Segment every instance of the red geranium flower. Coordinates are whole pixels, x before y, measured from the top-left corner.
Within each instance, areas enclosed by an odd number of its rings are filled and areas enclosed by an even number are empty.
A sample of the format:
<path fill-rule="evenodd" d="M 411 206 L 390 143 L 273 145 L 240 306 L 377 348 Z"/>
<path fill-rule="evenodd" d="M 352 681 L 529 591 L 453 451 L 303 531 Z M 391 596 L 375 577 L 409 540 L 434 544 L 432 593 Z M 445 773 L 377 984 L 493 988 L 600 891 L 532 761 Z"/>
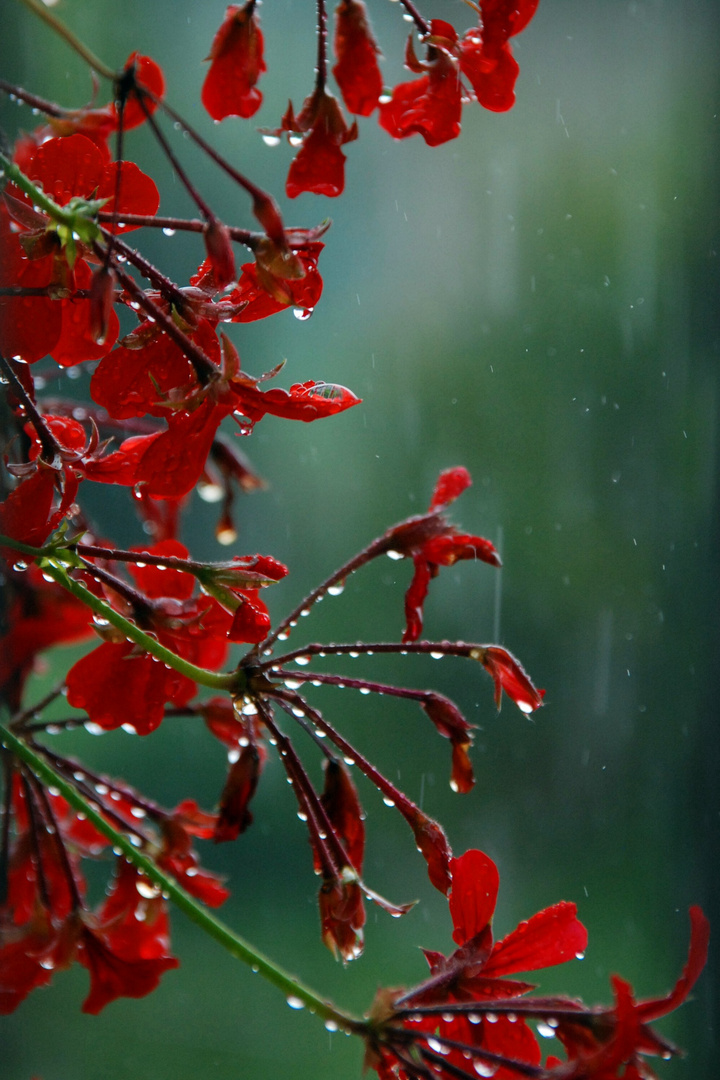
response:
<path fill-rule="evenodd" d="M 394 90 L 390 100 L 381 104 L 379 116 L 380 125 L 394 138 L 401 139 L 419 133 L 429 146 L 436 146 L 459 136 L 462 98 L 457 56 L 457 33 L 450 24 L 435 18 L 431 23 L 431 30 L 424 40 L 428 48 L 428 60 L 422 64 L 415 56 L 412 36 L 408 39 L 405 64 L 411 71 L 422 73 L 421 78 L 398 85 Z"/>
<path fill-rule="evenodd" d="M 230 5 L 226 11 L 225 19 L 214 37 L 208 59 L 212 61 L 203 85 L 201 99 L 204 106 L 212 118 L 218 121 L 228 116 L 251 117 L 256 113 L 262 102 L 262 95 L 255 85 L 266 69 L 263 57 L 263 39 L 255 9 L 257 0 L 248 0 L 244 6 Z"/>
<path fill-rule="evenodd" d="M 472 483 L 468 470 L 460 467 L 446 470 L 439 477 L 426 515 L 412 518 L 389 530 L 385 537 L 387 551 L 394 556 L 412 557 L 415 569 L 413 578 L 405 598 L 406 627 L 403 636 L 403 642 L 411 642 L 419 639 L 423 626 L 423 606 L 430 580 L 437 576 L 440 566 L 449 566 L 460 560 L 479 559 L 497 567 L 501 565 L 500 558 L 491 542 L 483 538 L 460 532 L 448 523 L 442 511 Z"/>

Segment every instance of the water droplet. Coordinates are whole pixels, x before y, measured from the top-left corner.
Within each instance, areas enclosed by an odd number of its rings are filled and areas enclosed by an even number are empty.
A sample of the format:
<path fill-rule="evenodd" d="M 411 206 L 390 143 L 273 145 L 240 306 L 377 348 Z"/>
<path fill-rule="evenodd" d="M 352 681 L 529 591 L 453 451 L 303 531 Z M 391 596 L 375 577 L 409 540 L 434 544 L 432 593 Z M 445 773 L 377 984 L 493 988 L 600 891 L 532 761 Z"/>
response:
<path fill-rule="evenodd" d="M 482 1077 L 492 1077 L 496 1071 L 496 1066 L 493 1066 L 488 1063 L 478 1060 L 473 1061 L 473 1067 L 477 1074 Z"/>
<path fill-rule="evenodd" d="M 170 237 L 174 236 L 177 231 L 173 228 L 165 227 L 162 231 L 165 236 Z"/>
<path fill-rule="evenodd" d="M 49 957 L 40 961 L 40 967 L 46 970 L 53 970 L 55 965 L 54 961 Z"/>
<path fill-rule="evenodd" d="M 303 141 L 303 136 L 300 134 L 291 134 L 288 136 L 288 140 L 291 146 L 296 147 L 301 146 Z"/>
<path fill-rule="evenodd" d="M 301 617 L 305 617 L 309 616 L 311 612 L 311 608 L 306 608 L 300 611 L 300 615 Z"/>
<path fill-rule="evenodd" d="M 289 636 L 289 631 L 281 631 L 277 636 L 279 641 L 284 641 L 288 639 L 290 635 Z"/>
<path fill-rule="evenodd" d="M 286 998 L 289 1007 L 295 1010 L 299 1010 L 305 1008 L 305 1003 L 299 998 L 295 996 L 291 995 Z"/>
<path fill-rule="evenodd" d="M 578 952 L 575 954 L 575 958 L 579 960 L 583 960 L 585 957 L 585 953 L 581 951 L 582 952 Z"/>
<path fill-rule="evenodd" d="M 235 528 L 230 525 L 217 529 L 216 538 L 219 543 L 224 546 L 228 546 L 234 543 L 238 539 L 238 534 Z"/>
<path fill-rule="evenodd" d="M 284 686 L 288 689 L 293 690 L 298 689 L 302 685 L 302 681 L 299 681 L 291 679 L 284 679 Z"/>
<path fill-rule="evenodd" d="M 344 590 L 345 586 L 344 580 L 328 587 L 327 592 L 330 596 L 338 596 L 342 594 Z"/>
<path fill-rule="evenodd" d="M 334 1032 L 338 1031 L 339 1026 L 337 1022 L 331 1019 L 325 1020 L 325 1029 L 329 1032 Z"/>
<path fill-rule="evenodd" d="M 367 687 L 361 687 L 359 690 L 360 694 L 365 695 L 369 695 L 372 691 Z"/>
<path fill-rule="evenodd" d="M 270 147 L 274 147 L 280 144 L 280 137 L 273 135 L 266 134 L 262 136 L 263 143 Z"/>
<path fill-rule="evenodd" d="M 536 1026 L 538 1033 L 541 1037 L 548 1038 L 553 1037 L 555 1033 L 553 1028 L 547 1024 L 543 1022 L 538 1022 Z"/>
<path fill-rule="evenodd" d="M 474 1013 L 470 1013 L 467 1017 L 469 1023 L 476 1025 L 482 1022 L 482 1018 L 481 1015 Z"/>
<path fill-rule="evenodd" d="M 85 730 L 92 735 L 100 735 L 104 734 L 104 730 L 101 726 L 96 723 L 88 721 L 83 724 Z"/>
<path fill-rule="evenodd" d="M 311 656 L 307 655 L 303 655 L 295 658 L 294 662 L 300 666 L 304 666 L 308 665 L 311 661 Z"/>
<path fill-rule="evenodd" d="M 153 899 L 159 895 L 160 891 L 159 887 L 155 885 L 146 878 L 139 878 L 136 883 L 136 889 L 140 896 L 146 899 Z"/>
<path fill-rule="evenodd" d="M 28 568 L 28 564 L 23 560 L 17 560 L 13 565 L 13 569 L 18 572 L 25 572 Z"/>
<path fill-rule="evenodd" d="M 533 711 L 533 706 L 527 702 L 521 701 L 517 702 L 518 707 L 521 711 L 527 715 L 531 714 Z"/>
<path fill-rule="evenodd" d="M 200 481 L 196 486 L 197 493 L 202 500 L 208 503 L 215 503 L 221 501 L 224 496 L 224 489 L 218 484 Z"/>
<path fill-rule="evenodd" d="M 141 819 L 145 818 L 147 813 L 145 809 L 139 806 L 133 806 L 130 811 L 131 815 L 132 816 L 137 819 Z"/>
<path fill-rule="evenodd" d="M 395 805 L 395 801 L 390 798 L 386 796 L 387 797 L 383 797 L 383 802 L 386 806 L 390 807 L 394 807 Z"/>
<path fill-rule="evenodd" d="M 293 308 L 293 316 L 300 321 L 306 321 L 311 318 L 313 313 L 314 309 L 310 308 Z"/>
<path fill-rule="evenodd" d="M 518 1018 L 517 1014 L 513 1013 L 508 1013 L 507 1018 L 510 1023 L 515 1023 L 517 1022 Z"/>
<path fill-rule="evenodd" d="M 498 1022 L 498 1017 L 495 1013 L 488 1012 L 485 1017 L 488 1023 L 494 1024 Z"/>
<path fill-rule="evenodd" d="M 404 557 L 401 553 L 394 550 L 388 550 L 386 553 L 388 557 L 393 560 L 399 560 Z"/>
<path fill-rule="evenodd" d="M 241 753 L 240 748 L 233 748 L 228 751 L 227 757 L 229 764 L 233 765 L 240 759 Z"/>
<path fill-rule="evenodd" d="M 298 810 L 297 815 L 298 819 L 304 822 L 305 822 L 309 819 L 308 818 L 307 814 L 303 811 Z"/>
<path fill-rule="evenodd" d="M 293 715 L 297 717 L 304 717 L 305 714 L 302 708 L 297 707 L 293 707 L 291 710 Z"/>
<path fill-rule="evenodd" d="M 137 733 L 136 727 L 131 723 L 125 723 L 121 725 L 121 729 L 128 734 L 136 735 Z"/>

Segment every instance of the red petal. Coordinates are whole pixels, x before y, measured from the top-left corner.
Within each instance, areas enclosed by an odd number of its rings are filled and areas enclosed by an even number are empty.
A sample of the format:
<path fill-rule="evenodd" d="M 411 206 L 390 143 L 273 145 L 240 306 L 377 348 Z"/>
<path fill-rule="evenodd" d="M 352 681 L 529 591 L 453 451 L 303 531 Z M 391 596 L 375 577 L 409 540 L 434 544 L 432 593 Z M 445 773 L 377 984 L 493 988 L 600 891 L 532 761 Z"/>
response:
<path fill-rule="evenodd" d="M 454 501 L 473 483 L 469 471 L 463 467 L 456 467 L 443 471 L 439 476 L 435 486 L 429 507 L 429 512 L 444 508 Z"/>
<path fill-rule="evenodd" d="M 162 98 L 165 90 L 165 83 L 162 70 L 156 62 L 150 58 L 133 52 L 128 58 L 124 66 L 126 73 L 133 67 L 135 79 L 138 84 L 152 93 L 156 98 Z M 146 116 L 133 90 L 126 101 L 123 114 L 123 126 L 126 131 L 138 126 L 145 122 Z M 157 106 L 150 98 L 145 98 L 147 110 L 151 114 L 155 112 Z M 119 120 L 117 108 L 114 103 L 111 107 L 116 128 Z"/>
<path fill-rule="evenodd" d="M 119 198 L 116 206 L 115 199 L 118 165 L 115 161 L 106 167 L 98 187 L 96 197 L 100 199 L 104 198 L 108 200 L 103 208 L 104 212 L 111 212 L 116 208 L 121 222 L 123 214 L 155 215 L 160 203 L 160 196 L 154 181 L 131 162 L 125 161 L 121 164 Z M 114 225 L 106 224 L 106 228 L 116 234 L 122 234 L 134 230 L 140 226 L 122 224 Z"/>
<path fill-rule="evenodd" d="M 359 0 L 342 0 L 336 10 L 334 49 L 337 62 L 333 68 L 333 75 L 340 88 L 345 105 L 352 114 L 369 116 L 377 105 L 384 85 L 378 63 L 379 50 L 368 21 L 366 6 Z"/>
<path fill-rule="evenodd" d="M 133 655 L 135 646 L 130 643 L 124 644 L 105 643 L 75 664 L 67 674 L 67 700 L 73 707 L 85 709 L 91 721 L 106 730 L 112 730 L 131 723 L 138 734 L 145 735 L 156 729 L 163 719 L 165 703 L 171 702 L 179 706 L 187 703 L 195 692 L 195 683 L 170 669 L 147 654 Z"/>
<path fill-rule="evenodd" d="M 289 198 L 294 198 L 305 191 L 332 197 L 340 196 L 344 189 L 344 167 L 346 158 L 337 139 L 318 125 L 307 134 L 290 168 L 286 184 L 286 193 Z"/>
<path fill-rule="evenodd" d="M 263 58 L 263 39 L 255 9 L 255 0 L 248 0 L 244 7 L 232 5 L 227 8 L 225 19 L 214 37 L 210 52 L 211 66 L 204 81 L 201 97 L 202 103 L 212 118 L 218 121 L 228 116 L 252 117 L 262 104 L 262 94 L 256 87 L 257 80 L 267 70 Z"/>
<path fill-rule="evenodd" d="M 479 850 L 469 850 L 460 857 L 451 861 L 452 891 L 450 895 L 449 905 L 454 927 L 453 940 L 461 946 L 480 933 L 491 923 L 496 904 L 499 884 L 499 876 L 496 865 L 489 857 Z"/>
<path fill-rule="evenodd" d="M 170 568 L 161 569 L 154 565 L 139 566 L 130 562 L 128 567 L 141 591 L 150 598 L 171 597 L 182 600 L 190 599 L 196 586 L 193 574 Z M 145 553 L 158 557 L 188 559 L 189 555 L 188 549 L 177 540 L 164 540 L 147 548 L 133 548 L 141 555 Z"/>
<path fill-rule="evenodd" d="M 527 921 L 523 922 L 502 940 L 494 945 L 491 955 L 483 969 L 483 975 L 500 976 L 520 972 L 531 971 L 563 963 L 583 953 L 587 946 L 587 930 L 576 918 L 577 907 L 574 903 L 561 902 L 540 912 Z"/>
<path fill-rule="evenodd" d="M 403 643 L 413 642 L 419 638 L 422 632 L 423 624 L 423 606 L 427 595 L 429 583 L 433 576 L 431 566 L 423 556 L 414 556 L 414 575 L 405 596 L 405 609 L 406 625 L 402 639 Z"/>
<path fill-rule="evenodd" d="M 664 997 L 653 999 L 639 1003 L 638 1012 L 643 1022 L 649 1022 L 667 1014 L 685 1001 L 706 964 L 710 932 L 710 923 L 699 906 L 692 906 L 689 912 L 691 923 L 691 934 L 688 958 L 681 976 L 672 991 Z"/>
<path fill-rule="evenodd" d="M 234 590 L 243 597 L 243 601 L 235 613 L 228 635 L 230 641 L 256 644 L 264 640 L 271 628 L 271 620 L 264 602 L 258 598 L 257 590 Z"/>

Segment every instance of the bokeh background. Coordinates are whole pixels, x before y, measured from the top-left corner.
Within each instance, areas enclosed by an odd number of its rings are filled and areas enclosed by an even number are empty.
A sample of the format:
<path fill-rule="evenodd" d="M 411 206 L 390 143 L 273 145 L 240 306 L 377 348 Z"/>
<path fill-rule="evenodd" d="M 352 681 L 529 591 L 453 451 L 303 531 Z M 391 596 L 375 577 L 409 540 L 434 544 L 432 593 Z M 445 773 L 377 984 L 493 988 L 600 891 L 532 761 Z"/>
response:
<path fill-rule="evenodd" d="M 452 511 L 455 520 L 501 546 L 505 569 L 460 563 L 435 581 L 427 607 L 427 635 L 502 643 L 517 654 L 548 697 L 532 722 L 508 704 L 496 715 L 490 681 L 479 667 L 449 660 L 349 660 L 339 668 L 449 693 L 477 727 L 474 793 L 461 798 L 449 791 L 449 749 L 413 707 L 327 688 L 314 699 L 337 725 L 446 827 L 456 852 L 482 846 L 501 866 L 497 935 L 559 898 L 576 900 L 591 937 L 586 959 L 541 975 L 541 988 L 609 1000 L 608 975 L 619 971 L 646 997 L 670 988 L 684 962 L 691 902 L 718 913 L 718 594 L 716 452 L 718 392 L 717 8 L 713 0 L 546 0 L 514 49 L 521 66 L 516 108 L 503 116 L 466 106 L 461 139 L 431 151 L 418 138 L 395 144 L 369 119 L 348 151 L 346 192 L 341 200 L 281 196 L 291 148 L 268 148 L 257 133 L 310 92 L 315 54 L 312 4 L 270 0 L 262 8 L 268 67 L 264 106 L 255 121 L 212 124 L 198 104 L 203 62 L 226 5 L 192 0 L 64 0 L 55 9 L 103 59 L 119 67 L 133 48 L 153 56 L 165 67 L 170 100 L 247 174 L 280 196 L 288 224 L 309 226 L 333 216 L 321 265 L 326 291 L 312 319 L 299 323 L 289 312 L 233 332 L 246 369 L 255 375 L 288 358 L 280 383 L 319 377 L 348 385 L 365 400 L 361 408 L 308 427 L 267 417 L 243 447 L 271 486 L 239 504 L 237 553 L 268 552 L 289 563 L 293 573 L 267 596 L 277 615 L 388 525 L 425 507 L 439 469 L 464 463 L 476 482 Z M 183 963 L 148 1000 L 115 1002 L 97 1019 L 79 1013 L 88 978 L 82 969 L 64 973 L 0 1024 L 0 1074 L 4 1080 L 194 1080 L 288 1076 L 298 1080 L 360 1076 L 361 1047 L 297 1012 L 178 916 L 173 919 L 173 948 Z M 396 900 L 422 900 L 400 923 L 370 909 L 365 957 L 343 970 L 321 946 L 308 846 L 281 770 L 271 759 L 254 800 L 255 825 L 232 847 L 202 851 L 204 864 L 229 874 L 234 893 L 222 916 L 264 951 L 347 1008 L 365 1010 L 379 984 L 411 983 L 425 974 L 419 945 L 450 951 L 450 924 L 445 901 L 431 889 L 407 829 L 365 783 L 368 882 Z M 224 778 L 223 749 L 191 721 L 175 721 L 144 741 L 125 735 L 67 735 L 61 746 L 171 806 L 187 795 L 214 806 Z M 70 107 L 90 99 L 87 67 L 17 2 L 6 0 L 1 44 L 3 76 Z M 315 640 L 396 639 L 409 567 L 385 560 L 349 581 L 342 597 L 327 600 L 295 633 Z M 716 1075 L 714 979 L 711 966 L 691 1002 L 662 1027 L 689 1051 L 686 1060 L 657 1066 L 662 1076 L 698 1080 Z M 251 226 L 247 200 L 178 136 L 178 148 L 202 191 L 225 221 Z M 127 154 L 155 177 L 162 191 L 161 213 L 193 214 L 186 196 L 143 130 L 132 134 Z M 371 7 L 389 86 L 403 78 L 402 52 L 408 28 L 398 3 Z M 144 251 L 182 285 L 202 257 L 196 239 L 142 236 Z M 139 541 L 125 491 L 89 494 L 89 506 L 121 545 Z M 224 558 L 213 534 L 216 508 L 194 500 L 183 533 L 196 558 Z M 446 0 L 422 11 L 468 27 L 473 15 L 460 0 Z M 2 122 L 11 135 L 36 123 L 27 109 L 2 103 Z M 77 650 L 51 656 L 32 693 L 37 694 Z M 49 390 L 84 396 L 88 382 L 64 379 Z"/>

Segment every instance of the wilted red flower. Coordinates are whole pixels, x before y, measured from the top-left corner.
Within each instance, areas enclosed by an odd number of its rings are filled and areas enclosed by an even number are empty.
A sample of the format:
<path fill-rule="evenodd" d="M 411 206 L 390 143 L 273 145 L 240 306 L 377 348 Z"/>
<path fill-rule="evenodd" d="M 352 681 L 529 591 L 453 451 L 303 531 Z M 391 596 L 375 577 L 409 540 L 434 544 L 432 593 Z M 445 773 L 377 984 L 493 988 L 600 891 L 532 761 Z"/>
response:
<path fill-rule="evenodd" d="M 414 52 L 412 35 L 408 40 L 406 51 L 406 66 L 415 72 L 422 73 L 419 79 L 400 84 L 394 90 L 390 101 L 380 103 L 379 124 L 394 138 L 401 139 L 419 133 L 429 146 L 436 146 L 459 136 L 462 99 L 458 62 L 456 55 L 457 33 L 450 24 L 435 18 L 431 23 L 430 34 L 423 39 L 428 48 L 428 60 L 423 63 L 417 60 Z"/>
<path fill-rule="evenodd" d="M 365 116 L 370 115 L 377 105 L 383 88 L 382 76 L 378 64 L 379 49 L 369 23 L 366 6 L 361 0 L 341 0 L 335 13 L 334 53 L 337 61 L 332 71 L 341 92 L 346 108 L 353 114 Z"/>
<path fill-rule="evenodd" d="M 243 5 L 228 5 L 225 17 L 213 40 L 208 58 L 212 62 L 203 85 L 201 96 L 202 103 L 212 118 L 218 121 L 228 116 L 251 117 L 256 113 L 262 102 L 262 95 L 256 85 L 266 68 L 263 58 L 263 38 L 256 12 L 256 0 L 249 0 Z"/>

